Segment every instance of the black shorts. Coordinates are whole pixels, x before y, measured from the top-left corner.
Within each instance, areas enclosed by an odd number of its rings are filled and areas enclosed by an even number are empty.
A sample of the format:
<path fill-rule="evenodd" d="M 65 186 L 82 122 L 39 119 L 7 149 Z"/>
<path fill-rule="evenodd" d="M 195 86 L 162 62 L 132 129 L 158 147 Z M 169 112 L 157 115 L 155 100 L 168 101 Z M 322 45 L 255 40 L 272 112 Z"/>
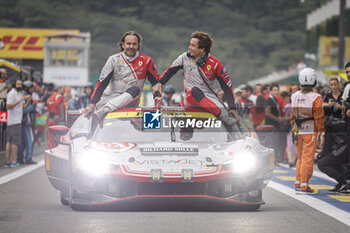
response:
<path fill-rule="evenodd" d="M 7 142 L 8 142 L 12 144 L 20 145 L 21 143 L 21 133 L 22 131 L 21 124 L 17 124 L 13 125 L 7 126 Z"/>

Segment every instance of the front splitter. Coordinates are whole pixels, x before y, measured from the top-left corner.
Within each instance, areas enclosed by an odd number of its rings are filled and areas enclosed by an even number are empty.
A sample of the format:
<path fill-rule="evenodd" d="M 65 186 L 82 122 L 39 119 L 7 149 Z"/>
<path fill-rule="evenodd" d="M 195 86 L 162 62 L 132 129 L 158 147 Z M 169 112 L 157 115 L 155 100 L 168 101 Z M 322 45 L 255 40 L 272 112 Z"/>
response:
<path fill-rule="evenodd" d="M 117 199 L 101 202 L 95 202 L 89 203 L 76 201 L 72 204 L 72 208 L 78 210 L 112 211 L 231 211 L 254 210 L 259 208 L 264 202 L 262 199 L 248 202 L 236 201 L 229 198 L 225 198 L 203 195 L 139 195 L 137 196 L 133 196 Z"/>

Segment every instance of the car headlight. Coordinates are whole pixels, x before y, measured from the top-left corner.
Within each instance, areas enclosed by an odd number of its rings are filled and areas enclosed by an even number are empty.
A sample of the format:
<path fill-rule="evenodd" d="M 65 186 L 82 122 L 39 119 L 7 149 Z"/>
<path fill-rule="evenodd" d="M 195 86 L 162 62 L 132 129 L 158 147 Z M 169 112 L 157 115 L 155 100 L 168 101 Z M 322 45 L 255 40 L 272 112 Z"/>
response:
<path fill-rule="evenodd" d="M 100 154 L 102 153 L 97 151 L 91 150 L 89 150 L 79 156 L 76 160 L 76 166 L 81 170 L 92 175 L 99 176 L 99 175 L 103 175 L 108 173 L 110 169 L 110 161 L 103 155 Z"/>
<path fill-rule="evenodd" d="M 251 171 L 256 167 L 257 163 L 256 157 L 254 156 L 252 152 L 247 152 L 242 152 L 235 154 L 234 153 L 233 159 L 230 160 L 223 163 L 223 165 L 224 169 L 231 170 L 232 170 L 233 173 L 245 173 Z"/>

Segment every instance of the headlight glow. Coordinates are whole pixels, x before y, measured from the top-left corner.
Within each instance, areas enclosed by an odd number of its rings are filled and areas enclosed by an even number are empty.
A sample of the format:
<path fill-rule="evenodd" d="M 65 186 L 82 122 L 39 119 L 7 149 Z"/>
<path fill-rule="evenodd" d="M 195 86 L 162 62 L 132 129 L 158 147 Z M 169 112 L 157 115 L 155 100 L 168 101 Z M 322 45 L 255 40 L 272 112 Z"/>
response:
<path fill-rule="evenodd" d="M 247 151 L 248 152 L 242 152 L 235 154 L 234 153 L 233 159 L 230 160 L 223 163 L 223 167 L 226 169 L 231 170 L 232 168 L 233 173 L 245 173 L 251 171 L 256 167 L 257 163 L 256 158 L 252 153 Z"/>
<path fill-rule="evenodd" d="M 108 159 L 103 155 L 101 155 L 101 152 L 93 151 L 87 151 L 87 152 L 79 156 L 76 161 L 76 164 L 79 169 L 92 175 L 98 176 L 103 175 L 108 173 L 110 169 L 110 163 Z"/>

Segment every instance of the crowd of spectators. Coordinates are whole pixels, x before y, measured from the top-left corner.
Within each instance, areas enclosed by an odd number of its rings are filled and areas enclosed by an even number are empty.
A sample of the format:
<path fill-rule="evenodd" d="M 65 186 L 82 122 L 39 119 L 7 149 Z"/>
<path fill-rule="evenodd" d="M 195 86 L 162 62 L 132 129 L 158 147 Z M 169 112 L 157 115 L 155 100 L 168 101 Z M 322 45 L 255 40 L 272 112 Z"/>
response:
<path fill-rule="evenodd" d="M 4 68 L 0 68 L 0 112 L 7 112 L 7 122 L 0 122 L 0 133 L 3 147 L 6 151 L 6 160 L 3 166 L 7 168 L 20 167 L 26 165 L 36 164 L 37 163 L 33 158 L 33 151 L 35 146 L 40 146 L 47 141 L 46 131 L 48 126 L 55 124 L 60 124 L 64 123 L 64 117 L 66 109 L 80 109 L 85 107 L 89 104 L 93 88 L 87 85 L 84 89 L 80 88 L 74 88 L 60 86 L 56 87 L 52 84 L 45 84 L 37 81 L 23 80 L 19 77 L 13 84 L 8 82 L 7 77 L 7 70 Z M 79 92 L 85 92 L 79 95 Z"/>

